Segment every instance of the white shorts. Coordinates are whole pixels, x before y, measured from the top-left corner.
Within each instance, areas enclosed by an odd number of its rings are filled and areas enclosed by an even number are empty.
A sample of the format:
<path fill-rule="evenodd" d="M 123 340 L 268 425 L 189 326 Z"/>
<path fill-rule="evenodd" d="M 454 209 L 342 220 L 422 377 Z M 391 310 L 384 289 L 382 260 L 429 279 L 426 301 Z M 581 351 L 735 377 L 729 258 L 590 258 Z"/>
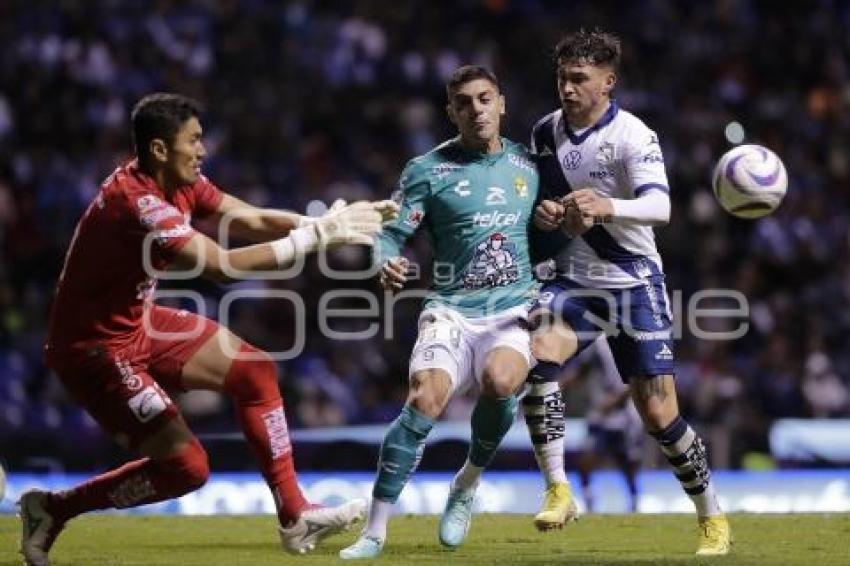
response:
<path fill-rule="evenodd" d="M 452 393 L 466 391 L 475 382 L 480 384 L 488 353 L 498 347 L 509 347 L 522 355 L 531 368 L 533 361 L 531 350 L 530 335 L 526 325 L 528 310 L 523 306 L 518 306 L 492 316 L 469 318 L 450 308 L 438 307 L 424 310 L 419 317 L 419 333 L 410 361 L 409 376 L 423 369 L 442 369 L 448 373 L 452 382 Z"/>

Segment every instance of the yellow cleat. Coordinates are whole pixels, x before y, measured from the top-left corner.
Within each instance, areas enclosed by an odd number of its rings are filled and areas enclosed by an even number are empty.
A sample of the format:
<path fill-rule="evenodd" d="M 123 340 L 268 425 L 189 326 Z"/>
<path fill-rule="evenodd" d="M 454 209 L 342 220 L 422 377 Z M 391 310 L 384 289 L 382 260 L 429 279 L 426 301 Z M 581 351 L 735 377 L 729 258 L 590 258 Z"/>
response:
<path fill-rule="evenodd" d="M 699 545 L 695 555 L 702 556 L 719 556 L 729 554 L 733 542 L 730 527 L 727 518 L 723 514 L 712 516 L 699 518 Z"/>
<path fill-rule="evenodd" d="M 546 489 L 542 510 L 534 517 L 534 523 L 537 529 L 541 531 L 547 531 L 556 529 L 560 529 L 569 521 L 576 520 L 578 516 L 577 508 L 571 490 L 570 485 L 566 483 L 554 483 Z"/>

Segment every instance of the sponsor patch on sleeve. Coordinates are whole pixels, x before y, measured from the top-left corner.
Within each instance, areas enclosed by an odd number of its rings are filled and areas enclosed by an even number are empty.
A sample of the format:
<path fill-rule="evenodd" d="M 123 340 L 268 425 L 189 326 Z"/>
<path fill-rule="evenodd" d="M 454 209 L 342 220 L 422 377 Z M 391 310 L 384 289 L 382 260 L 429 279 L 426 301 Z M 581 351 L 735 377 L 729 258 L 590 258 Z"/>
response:
<path fill-rule="evenodd" d="M 165 411 L 170 401 L 163 393 L 159 391 L 153 386 L 148 386 L 132 397 L 128 401 L 129 408 L 140 422 L 145 423 L 153 419 L 158 415 Z"/>

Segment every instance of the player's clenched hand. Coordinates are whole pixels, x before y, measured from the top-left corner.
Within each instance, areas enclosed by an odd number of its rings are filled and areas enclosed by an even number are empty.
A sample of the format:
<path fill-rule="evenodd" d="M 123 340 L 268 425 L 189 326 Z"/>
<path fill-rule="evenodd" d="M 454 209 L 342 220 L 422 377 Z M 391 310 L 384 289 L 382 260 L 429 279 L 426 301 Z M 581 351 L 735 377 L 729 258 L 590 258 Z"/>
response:
<path fill-rule="evenodd" d="M 404 257 L 399 256 L 387 260 L 382 267 L 380 275 L 380 283 L 383 288 L 392 291 L 402 289 L 407 280 L 406 274 L 409 264 L 408 260 Z"/>
<path fill-rule="evenodd" d="M 564 206 L 557 202 L 550 200 L 544 200 L 535 208 L 534 222 L 535 226 L 544 231 L 552 231 L 558 228 L 563 218 L 564 212 Z"/>
<path fill-rule="evenodd" d="M 318 237 L 319 245 L 325 247 L 346 244 L 357 244 L 374 245 L 374 236 L 381 232 L 384 217 L 373 202 L 360 201 L 348 205 L 336 203 L 321 217 L 313 224 Z"/>
<path fill-rule="evenodd" d="M 571 237 L 578 237 L 592 227 L 594 223 L 592 217 L 587 217 L 583 216 L 577 207 L 573 202 L 568 202 L 565 208 L 564 216 L 560 225 L 560 229 L 567 235 Z"/>
<path fill-rule="evenodd" d="M 592 219 L 594 223 L 604 223 L 611 222 L 614 212 L 613 206 L 610 199 L 600 196 L 592 188 L 584 188 L 572 192 L 562 198 L 561 203 L 565 206 L 575 206 L 583 217 Z"/>

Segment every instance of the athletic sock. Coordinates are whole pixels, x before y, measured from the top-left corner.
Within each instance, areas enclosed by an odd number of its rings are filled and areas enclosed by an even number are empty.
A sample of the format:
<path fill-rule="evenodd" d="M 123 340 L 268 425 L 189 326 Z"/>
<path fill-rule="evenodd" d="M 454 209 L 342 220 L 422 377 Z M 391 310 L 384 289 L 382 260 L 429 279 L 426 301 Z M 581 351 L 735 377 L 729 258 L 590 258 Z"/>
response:
<path fill-rule="evenodd" d="M 413 407 L 406 404 L 399 416 L 390 426 L 381 445 L 377 476 L 373 489 L 372 509 L 364 533 L 384 539 L 386 535 L 386 524 L 392 507 L 412 474 L 418 465 L 425 447 L 425 440 L 434 424 L 434 419 L 423 414 Z"/>
<path fill-rule="evenodd" d="M 233 398 L 238 419 L 246 439 L 257 459 L 263 476 L 274 497 L 281 525 L 289 526 L 299 517 L 301 512 L 308 504 L 298 484 L 285 414 L 278 384 L 276 364 L 264 352 L 244 343 L 225 378 L 225 391 Z"/>
<path fill-rule="evenodd" d="M 701 439 L 681 416 L 677 416 L 671 424 L 662 431 L 650 433 L 658 442 L 661 449 L 671 466 L 683 489 L 694 503 L 698 516 L 703 517 L 721 514 L 722 512 L 717 501 L 715 490 L 710 480 L 711 475 L 708 463 L 706 449 Z"/>
<path fill-rule="evenodd" d="M 175 498 L 195 490 L 204 484 L 209 475 L 209 470 L 206 453 L 198 441 L 194 439 L 176 455 L 163 459 L 145 458 L 129 462 L 120 467 L 95 477 L 69 490 L 51 493 L 48 497 L 47 508 L 57 521 L 64 522 L 85 512 L 113 508 L 128 508 Z"/>
<path fill-rule="evenodd" d="M 547 487 L 557 483 L 569 483 L 566 476 L 564 464 L 564 440 L 565 422 L 563 397 L 556 379 L 560 369 L 559 365 L 549 362 L 541 362 L 531 371 L 529 391 L 522 401 L 522 408 L 531 439 L 536 460 L 543 475 Z"/>

